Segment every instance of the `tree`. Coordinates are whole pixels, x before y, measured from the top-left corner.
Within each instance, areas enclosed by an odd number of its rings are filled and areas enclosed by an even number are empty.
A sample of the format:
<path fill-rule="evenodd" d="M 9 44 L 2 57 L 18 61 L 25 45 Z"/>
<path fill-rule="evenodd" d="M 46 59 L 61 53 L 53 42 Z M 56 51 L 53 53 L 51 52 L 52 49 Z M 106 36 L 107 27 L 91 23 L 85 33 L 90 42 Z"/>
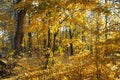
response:
<path fill-rule="evenodd" d="M 2 52 L 1 53 L 3 54 L 0 54 L 4 56 L 9 52 L 3 53 L 5 52 L 4 49 L 1 48 L 7 48 L 9 50 L 13 49 L 13 43 L 14 45 L 13 40 L 13 36 L 15 35 L 10 33 L 14 33 L 15 28 L 14 30 L 15 26 L 14 25 L 15 22 L 13 16 L 11 15 L 13 10 L 12 7 L 12 2 L 10 1 L 6 2 L 8 1 L 1 1 L 0 4 L 1 5 L 0 8 L 0 34 L 1 32 L 0 41 L 0 47 Z"/>
<path fill-rule="evenodd" d="M 17 0 L 16 4 L 18 4 L 16 8 L 17 9 L 18 7 L 17 20 L 17 26 L 14 40 L 14 46 L 16 51 L 15 52 L 14 56 L 19 56 L 20 55 L 20 51 L 22 51 L 22 44 L 23 40 L 22 42 L 24 34 L 23 28 L 25 27 L 23 27 L 25 16 L 26 15 L 28 6 L 27 7 L 25 6 L 26 0 L 25 2 L 21 0 Z M 30 5 L 30 3 L 26 4 L 29 5 Z M 22 6 L 23 7 L 20 6 L 21 4 Z M 20 8 L 20 9 L 19 10 L 19 8 Z M 29 36 L 29 35 L 28 34 L 28 36 Z"/>
<path fill-rule="evenodd" d="M 95 80 L 114 80 L 119 79 L 119 74 L 120 74 L 119 70 L 120 64 L 119 66 L 120 48 L 120 41 L 119 43 L 120 37 L 120 29 L 119 10 L 120 6 L 117 1 L 117 0 L 112 1 L 104 0 L 33 0 L 24 0 L 15 5 L 15 9 L 17 9 L 18 13 L 18 23 L 15 38 L 20 38 L 18 39 L 19 43 L 15 42 L 17 49 L 16 47 L 16 52 L 15 56 L 19 56 L 20 54 L 24 55 L 19 59 L 14 59 L 19 66 L 14 67 L 14 74 L 18 74 L 17 79 L 38 79 L 43 80 L 41 79 L 50 80 L 82 80 L 86 79 Z M 9 59 L 13 61 L 12 58 L 7 58 Z M 24 47 L 25 51 L 22 51 Z M 7 52 L 7 48 L 2 48 L 6 49 Z"/>

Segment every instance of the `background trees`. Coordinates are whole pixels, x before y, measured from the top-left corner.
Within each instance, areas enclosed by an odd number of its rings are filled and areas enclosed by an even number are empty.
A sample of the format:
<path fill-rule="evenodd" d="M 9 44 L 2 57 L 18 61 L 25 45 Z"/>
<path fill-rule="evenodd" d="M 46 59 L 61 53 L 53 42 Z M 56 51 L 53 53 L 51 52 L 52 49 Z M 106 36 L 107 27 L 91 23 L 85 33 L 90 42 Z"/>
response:
<path fill-rule="evenodd" d="M 4 55 L 8 52 L 6 51 L 6 53 L 2 54 L 2 50 L 4 53 L 5 51 L 4 51 L 6 47 L 8 51 L 10 49 L 11 50 L 13 48 L 14 42 L 13 43 L 14 34 L 11 33 L 14 33 L 15 29 L 14 23 L 15 25 L 14 17 L 15 16 L 11 14 L 15 13 L 11 11 L 13 11 L 12 7 L 13 9 L 12 2 L 8 1 L 7 2 L 2 0 L 0 3 L 1 4 L 0 7 L 0 35 L 1 33 L 0 40 L 1 54 L 2 56 L 6 56 Z"/>
<path fill-rule="evenodd" d="M 8 9 L 14 12 L 12 17 L 16 17 L 16 19 L 10 17 L 10 21 L 7 19 L 1 17 L 2 22 L 5 26 L 9 25 L 9 28 L 13 28 L 16 25 L 14 40 L 14 48 L 15 50 L 14 57 L 19 57 L 17 64 L 24 68 L 22 73 L 29 72 L 25 76 L 21 74 L 21 78 L 26 79 L 33 78 L 33 77 L 47 80 L 48 79 L 54 80 L 61 79 L 75 80 L 92 79 L 96 80 L 109 79 L 119 79 L 119 71 L 117 71 L 119 66 L 119 52 L 120 48 L 119 37 L 120 32 L 119 31 L 120 27 L 119 22 L 119 2 L 115 1 L 116 0 L 112 1 L 102 0 L 103 1 L 95 0 L 58 0 L 17 0 L 18 1 L 14 4 L 11 3 L 12 7 L 14 6 L 14 9 Z M 10 34 L 8 28 L 2 29 L 5 27 L 1 27 L 1 31 L 6 31 L 5 35 Z M 21 69 L 17 66 L 15 69 L 17 71 L 14 73 L 18 74 Z M 36 69 L 32 67 L 33 63 L 40 71 L 36 72 Z M 15 23 L 8 24 L 8 22 L 12 22 L 13 19 L 17 22 Z M 7 16 L 8 14 L 6 12 L 1 16 Z M 2 32 L 1 39 L 5 38 L 4 37 Z M 8 5 L 8 4 L 5 0 L 4 3 Z M 41 76 L 37 76 L 38 73 Z"/>

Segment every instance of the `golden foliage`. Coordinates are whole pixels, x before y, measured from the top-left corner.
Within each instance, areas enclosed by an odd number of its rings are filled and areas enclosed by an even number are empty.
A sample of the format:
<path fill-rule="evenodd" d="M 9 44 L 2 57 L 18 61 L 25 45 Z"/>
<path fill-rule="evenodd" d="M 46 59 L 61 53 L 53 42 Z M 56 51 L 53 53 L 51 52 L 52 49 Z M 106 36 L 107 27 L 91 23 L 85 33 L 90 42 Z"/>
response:
<path fill-rule="evenodd" d="M 26 0 L 26 2 L 21 1 L 21 2 L 16 5 L 15 4 L 15 9 L 19 9 L 17 10 L 20 11 L 24 9 L 27 10 L 26 16 L 25 17 L 23 27 L 24 25 L 24 34 L 22 46 L 23 48 L 20 52 L 22 57 L 19 58 L 21 59 L 15 59 L 16 61 L 17 66 L 14 67 L 14 71 L 12 71 L 16 74 L 15 79 L 26 80 L 115 80 L 119 79 L 120 71 L 119 69 L 120 65 L 119 60 L 120 62 L 120 54 L 119 56 L 120 50 L 120 34 L 119 30 L 120 30 L 119 24 L 115 25 L 113 24 L 119 22 L 119 19 L 114 20 L 113 17 L 117 15 L 113 15 L 111 14 L 115 12 L 111 10 L 114 6 L 114 5 L 110 3 L 100 3 L 99 0 L 43 0 L 45 1 L 39 0 L 34 0 L 39 4 L 37 5 L 32 5 L 32 1 L 30 0 Z M 71 49 L 73 49 L 74 54 L 70 56 Z M 32 33 L 32 35 L 28 37 L 28 33 Z M 7 22 L 7 21 L 12 23 L 12 21 L 8 20 L 4 20 Z M 3 18 L 2 14 L 1 16 L 0 14 L 0 19 Z M 6 19 L 7 15 L 4 15 L 5 19 Z M 29 57 L 30 53 L 33 57 Z M 50 43 L 50 46 L 47 45 Z M 11 28 L 7 28 L 7 30 L 9 29 Z M 1 27 L 0 29 L 3 30 Z M 54 50 L 55 47 L 55 52 Z"/>

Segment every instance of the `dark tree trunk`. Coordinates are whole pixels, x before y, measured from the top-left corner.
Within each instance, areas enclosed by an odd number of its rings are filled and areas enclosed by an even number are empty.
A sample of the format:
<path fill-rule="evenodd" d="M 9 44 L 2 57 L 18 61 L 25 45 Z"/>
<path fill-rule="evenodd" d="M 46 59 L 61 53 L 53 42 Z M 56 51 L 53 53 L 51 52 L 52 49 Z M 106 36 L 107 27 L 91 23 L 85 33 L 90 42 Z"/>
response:
<path fill-rule="evenodd" d="M 54 54 L 55 48 L 55 41 L 56 37 L 54 33 L 53 40 L 53 50 L 52 48 L 53 52 Z"/>
<path fill-rule="evenodd" d="M 51 44 L 50 37 L 50 29 L 48 29 L 48 46 L 46 47 L 50 48 L 50 42 Z"/>
<path fill-rule="evenodd" d="M 55 44 L 56 42 L 56 37 L 58 33 L 57 31 L 55 34 L 54 32 L 53 41 L 53 54 L 54 54 L 56 46 Z"/>
<path fill-rule="evenodd" d="M 26 10 L 22 10 L 18 13 L 17 26 L 15 36 L 15 38 L 14 42 L 15 40 L 14 44 L 15 50 L 16 50 L 14 56 L 16 56 L 17 57 L 22 49 L 22 45 L 21 47 L 23 36 L 24 36 L 23 29 L 23 23 L 26 12 Z"/>
<path fill-rule="evenodd" d="M 44 69 L 47 69 L 48 61 L 48 60 L 50 56 L 50 52 L 49 51 L 51 46 L 51 42 L 50 37 L 51 39 L 50 31 L 50 27 L 48 30 L 47 38 L 48 36 L 47 43 L 48 43 L 47 46 L 47 51 L 45 53 L 45 57 L 46 59 Z M 45 43 L 47 42 L 43 42 Z M 45 40 L 45 39 L 44 38 L 44 40 Z M 44 45 L 45 45 L 46 44 L 44 44 Z"/>
<path fill-rule="evenodd" d="M 109 16 L 105 15 L 105 28 L 107 31 L 108 27 L 107 25 L 108 23 L 108 17 Z M 108 33 L 106 31 L 105 36 L 105 40 L 107 40 L 108 36 Z M 105 3 L 107 3 L 107 0 L 105 0 Z"/>
<path fill-rule="evenodd" d="M 43 48 L 46 49 L 46 39 L 44 37 L 43 44 Z"/>
<path fill-rule="evenodd" d="M 73 45 L 74 44 L 70 43 L 70 55 L 73 55 Z"/>
<path fill-rule="evenodd" d="M 73 45 L 74 44 L 70 43 L 70 55 L 73 55 L 74 50 L 73 49 Z M 71 40 L 73 36 L 72 33 L 71 29 L 69 29 L 69 34 Z"/>
<path fill-rule="evenodd" d="M 44 44 L 43 48 L 46 49 L 46 39 L 43 40 L 43 46 Z"/>
<path fill-rule="evenodd" d="M 32 33 L 30 31 L 28 34 L 28 44 L 29 52 L 29 56 L 32 57 L 31 50 L 32 52 Z"/>

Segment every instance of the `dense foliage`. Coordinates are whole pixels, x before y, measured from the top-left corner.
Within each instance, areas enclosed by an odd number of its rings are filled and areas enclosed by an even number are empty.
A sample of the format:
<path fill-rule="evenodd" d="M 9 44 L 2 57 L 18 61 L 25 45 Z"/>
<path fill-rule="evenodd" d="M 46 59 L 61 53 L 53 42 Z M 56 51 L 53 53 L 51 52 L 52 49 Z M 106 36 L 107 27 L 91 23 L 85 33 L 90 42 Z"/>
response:
<path fill-rule="evenodd" d="M 119 12 L 120 6 L 120 1 L 114 0 L 56 0 L 15 0 L 7 1 L 3 0 L 0 4 L 3 4 L 0 7 L 0 46 L 1 50 L 0 59 L 0 75 L 1 79 L 10 80 L 67 80 L 120 80 L 120 16 Z"/>

